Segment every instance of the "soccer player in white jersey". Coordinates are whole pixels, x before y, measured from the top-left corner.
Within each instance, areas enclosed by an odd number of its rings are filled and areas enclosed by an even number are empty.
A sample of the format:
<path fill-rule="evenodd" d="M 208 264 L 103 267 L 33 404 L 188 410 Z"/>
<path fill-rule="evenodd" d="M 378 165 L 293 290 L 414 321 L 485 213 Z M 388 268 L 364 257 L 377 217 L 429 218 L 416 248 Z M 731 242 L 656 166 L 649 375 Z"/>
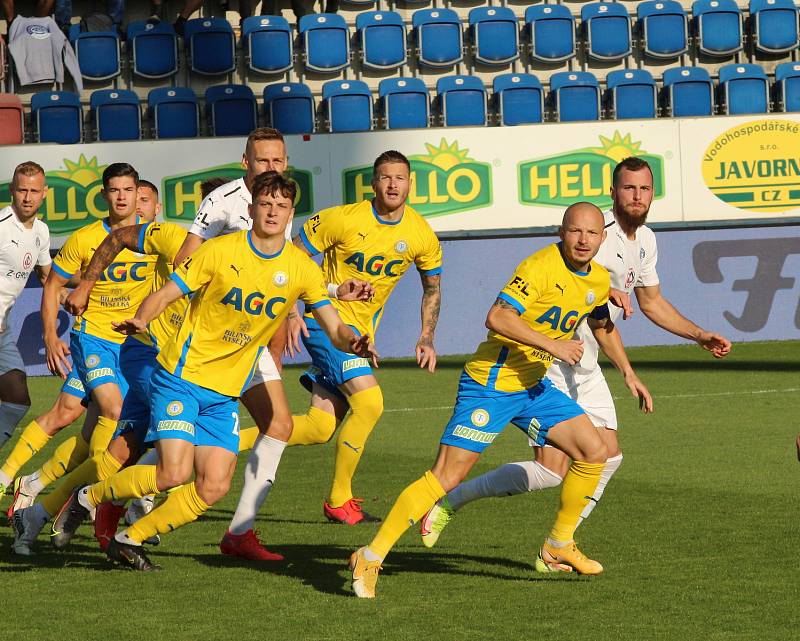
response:
<path fill-rule="evenodd" d="M 653 196 L 653 174 L 646 160 L 629 156 L 614 168 L 611 192 L 612 209 L 604 213 L 607 236 L 594 260 L 610 271 L 612 288 L 635 294 L 641 311 L 654 323 L 670 333 L 695 341 L 716 358 L 723 358 L 731 350 L 731 342 L 720 334 L 705 330 L 680 314 L 661 293 L 656 267 L 657 249 L 655 234 L 645 224 Z M 535 459 L 508 464 L 459 485 L 433 507 L 420 523 L 423 542 L 429 547 L 435 544 L 442 530 L 451 520 L 458 509 L 479 498 L 512 495 L 560 485 L 570 462 L 563 452 L 551 447 L 535 447 Z M 576 335 L 584 343 L 584 354 L 574 367 L 559 361 L 550 368 L 548 376 L 556 386 L 577 401 L 594 423 L 607 447 L 608 457 L 597 487 L 581 515 L 579 524 L 589 515 L 600 499 L 610 479 L 620 466 L 623 458 L 617 435 L 617 421 L 613 399 L 597 361 L 599 345 L 583 324 Z M 541 556 L 535 562 L 539 572 L 564 571 L 570 569 Z M 623 312 L 619 307 L 612 307 L 612 323 Z"/>

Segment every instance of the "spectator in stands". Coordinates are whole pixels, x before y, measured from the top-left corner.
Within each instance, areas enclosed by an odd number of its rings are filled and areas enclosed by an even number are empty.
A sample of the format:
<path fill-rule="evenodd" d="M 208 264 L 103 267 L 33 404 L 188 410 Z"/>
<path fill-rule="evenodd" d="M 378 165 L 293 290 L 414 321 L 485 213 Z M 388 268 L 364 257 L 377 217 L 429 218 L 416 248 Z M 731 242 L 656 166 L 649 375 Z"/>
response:
<path fill-rule="evenodd" d="M 39 0 L 37 4 L 37 15 L 49 15 L 53 13 L 57 24 L 65 33 L 68 32 L 71 22 L 73 10 L 72 7 L 72 0 Z M 125 7 L 125 0 L 106 0 L 106 11 L 119 32 L 124 17 Z M 38 13 L 42 11 L 45 13 Z"/>
<path fill-rule="evenodd" d="M 8 26 L 13 21 L 15 14 L 14 0 L 0 0 L 0 7 L 2 10 L 2 14 L 6 21 Z"/>

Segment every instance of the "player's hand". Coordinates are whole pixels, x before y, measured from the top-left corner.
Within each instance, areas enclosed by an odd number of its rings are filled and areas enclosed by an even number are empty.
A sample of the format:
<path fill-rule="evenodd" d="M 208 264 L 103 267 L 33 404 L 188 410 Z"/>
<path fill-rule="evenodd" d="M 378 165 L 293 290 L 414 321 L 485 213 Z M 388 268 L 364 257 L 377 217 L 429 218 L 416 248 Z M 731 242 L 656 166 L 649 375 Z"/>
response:
<path fill-rule="evenodd" d="M 303 316 L 295 311 L 295 314 L 287 318 L 287 341 L 284 353 L 288 356 L 292 357 L 300 352 L 302 342 L 300 338 L 301 334 L 307 338 L 309 337 L 309 332 Z"/>
<path fill-rule="evenodd" d="M 337 299 L 348 302 L 355 301 L 367 301 L 371 299 L 375 293 L 372 284 L 366 281 L 355 279 L 348 279 L 337 287 Z"/>
<path fill-rule="evenodd" d="M 373 367 L 378 368 L 378 360 L 379 355 L 376 350 L 374 343 L 371 342 L 369 334 L 365 334 L 355 338 L 350 341 L 351 353 L 358 355 L 371 361 Z"/>
<path fill-rule="evenodd" d="M 72 369 L 71 365 L 67 357 L 71 353 L 67 344 L 56 337 L 49 340 L 45 338 L 45 343 L 46 359 L 48 368 L 51 373 L 65 379 L 67 375 Z"/>
<path fill-rule="evenodd" d="M 431 373 L 435 372 L 437 357 L 433 342 L 430 337 L 424 336 L 419 339 L 415 348 L 417 362 L 420 368 L 426 369 Z"/>
<path fill-rule="evenodd" d="M 631 392 L 633 396 L 639 400 L 639 409 L 645 413 L 653 413 L 654 409 L 652 397 L 648 389 L 640 379 L 635 374 L 631 373 L 625 376 L 625 384 Z"/>
<path fill-rule="evenodd" d="M 583 354 L 584 349 L 582 340 L 577 340 L 572 339 L 561 341 L 554 341 L 553 348 L 548 350 L 556 358 L 570 365 L 574 365 L 579 362 Z"/>
<path fill-rule="evenodd" d="M 142 333 L 146 333 L 147 329 L 147 325 L 143 320 L 135 318 L 127 319 L 121 322 L 112 322 L 112 326 L 115 331 L 125 335 L 130 335 Z"/>
<path fill-rule="evenodd" d="M 697 339 L 697 343 L 704 349 L 710 352 L 716 358 L 722 358 L 728 354 L 731 350 L 732 346 L 731 342 L 726 338 L 719 334 L 711 332 L 703 331 Z"/>
<path fill-rule="evenodd" d="M 88 301 L 91 290 L 91 284 L 86 285 L 84 280 L 67 295 L 65 300 L 62 303 L 67 312 L 75 316 L 80 315 L 85 312 L 88 306 Z"/>
<path fill-rule="evenodd" d="M 626 320 L 634 314 L 634 310 L 631 304 L 630 295 L 624 291 L 613 288 L 609 289 L 609 301 L 617 307 L 623 308 L 623 320 Z"/>

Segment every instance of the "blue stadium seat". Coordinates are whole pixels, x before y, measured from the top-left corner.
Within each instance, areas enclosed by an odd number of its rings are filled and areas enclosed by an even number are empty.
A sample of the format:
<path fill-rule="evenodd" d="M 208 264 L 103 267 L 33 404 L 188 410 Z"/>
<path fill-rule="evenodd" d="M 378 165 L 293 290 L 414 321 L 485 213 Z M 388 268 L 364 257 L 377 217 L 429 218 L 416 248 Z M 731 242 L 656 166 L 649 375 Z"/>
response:
<path fill-rule="evenodd" d="M 800 63 L 794 62 L 786 62 L 778 65 L 775 70 L 775 80 L 776 102 L 784 112 L 800 112 Z"/>
<path fill-rule="evenodd" d="M 143 78 L 154 79 L 166 78 L 178 72 L 178 50 L 177 37 L 172 25 L 167 21 L 153 23 L 145 20 L 130 22 L 127 28 L 127 44 L 132 67 L 133 73 Z"/>
<path fill-rule="evenodd" d="M 793 0 L 750 0 L 749 8 L 754 46 L 759 51 L 771 54 L 789 52 L 797 48 L 800 44 L 798 30 L 798 11 Z"/>
<path fill-rule="evenodd" d="M 373 113 L 372 96 L 370 90 L 365 82 L 357 80 L 335 80 L 324 83 L 322 90 L 322 100 L 321 108 L 323 116 L 327 118 L 330 132 L 338 132 L 369 131 L 372 127 Z"/>
<path fill-rule="evenodd" d="M 581 19 L 587 50 L 587 55 L 591 58 L 602 61 L 620 61 L 632 53 L 630 18 L 624 6 L 616 2 L 595 2 L 583 6 L 581 10 Z"/>
<path fill-rule="evenodd" d="M 530 54 L 534 59 L 550 63 L 562 62 L 573 58 L 576 54 L 575 31 L 575 21 L 569 9 L 565 5 L 551 4 L 529 6 L 525 12 L 525 31 L 528 41 L 528 47 Z"/>
<path fill-rule="evenodd" d="M 513 10 L 507 7 L 479 7 L 471 10 L 468 18 L 473 54 L 476 60 L 487 65 L 506 65 L 519 57 L 519 31 L 516 17 Z"/>
<path fill-rule="evenodd" d="M 544 94 L 542 86 L 538 78 L 534 75 L 522 73 L 511 73 L 495 76 L 493 80 L 493 97 L 494 107 L 501 125 L 513 125 L 539 123 L 543 122 L 544 108 Z"/>
<path fill-rule="evenodd" d="M 196 97 L 192 90 L 184 87 L 168 87 L 152 89 L 148 95 L 148 108 L 155 138 L 190 138 L 199 136 L 199 110 Z"/>
<path fill-rule="evenodd" d="M 289 24 L 283 17 L 275 16 L 250 16 L 242 22 L 242 45 L 245 52 L 248 67 L 257 72 L 270 74 L 281 73 L 290 69 L 293 62 L 293 50 L 292 33 Z"/>
<path fill-rule="evenodd" d="M 141 113 L 139 99 L 134 91 L 109 89 L 92 92 L 90 99 L 90 113 L 95 124 L 97 141 L 105 141 L 139 140 L 141 136 Z"/>
<path fill-rule="evenodd" d="M 37 138 L 38 142 L 48 142 L 64 144 L 80 143 L 82 136 L 82 110 L 79 96 L 71 92 L 59 92 L 44 92 L 33 94 L 31 101 L 31 110 L 32 118 L 36 124 Z"/>
<path fill-rule="evenodd" d="M 436 85 L 438 106 L 444 126 L 456 126 L 485 125 L 487 120 L 486 107 L 486 92 L 482 81 L 478 77 L 461 75 L 440 77 Z"/>
<path fill-rule="evenodd" d="M 600 120 L 600 88 L 596 77 L 591 72 L 566 71 L 553 74 L 550 79 L 551 97 L 557 120 L 562 122 L 573 121 Z"/>
<path fill-rule="evenodd" d="M 608 92 L 609 104 L 615 119 L 636 119 L 655 118 L 657 114 L 657 91 L 656 84 L 650 72 L 642 69 L 613 70 L 606 76 L 606 83 Z"/>
<path fill-rule="evenodd" d="M 117 32 L 80 32 L 80 25 L 76 24 L 70 27 L 69 38 L 77 57 L 82 77 L 86 79 L 96 81 L 108 80 L 119 75 L 121 71 L 120 66 L 120 41 Z"/>
<path fill-rule="evenodd" d="M 720 99 L 722 113 L 727 115 L 767 113 L 769 109 L 769 90 L 768 79 L 764 71 L 758 64 L 730 64 L 719 68 L 719 77 Z"/>
<path fill-rule="evenodd" d="M 405 64 L 407 59 L 405 25 L 400 15 L 391 11 L 366 11 L 358 14 L 356 18 L 356 28 L 358 40 L 360 44 L 362 66 L 369 68 L 381 70 L 395 69 Z"/>
<path fill-rule="evenodd" d="M 675 117 L 694 116 L 708 116 L 713 115 L 713 85 L 707 70 L 701 67 L 678 67 L 665 70 L 663 76 L 663 84 L 666 105 L 671 116 Z"/>
<path fill-rule="evenodd" d="M 236 65 L 235 54 L 235 35 L 229 22 L 225 19 L 208 17 L 188 20 L 184 26 L 184 41 L 187 52 L 188 67 L 192 72 L 203 75 L 220 75 L 229 73 L 235 70 Z"/>
<path fill-rule="evenodd" d="M 343 17 L 337 14 L 322 13 L 303 15 L 299 21 L 299 31 L 305 55 L 305 64 L 306 68 L 314 71 L 326 73 L 336 73 L 350 65 L 349 30 Z"/>
<path fill-rule="evenodd" d="M 686 13 L 680 3 L 674 0 L 651 0 L 637 4 L 637 25 L 644 42 L 644 53 L 652 58 L 663 59 L 674 58 L 688 51 L 688 21 Z"/>
<path fill-rule="evenodd" d="M 315 128 L 315 109 L 313 96 L 309 87 L 301 83 L 276 83 L 265 87 L 263 91 L 265 116 L 271 126 L 286 134 L 300 134 L 313 133 Z"/>
<path fill-rule="evenodd" d="M 412 25 L 420 64 L 432 67 L 451 67 L 463 59 L 463 37 L 460 20 L 455 11 L 448 9 L 423 9 L 415 12 L 412 16 Z"/>
<path fill-rule="evenodd" d="M 212 136 L 246 136 L 257 127 L 257 109 L 255 97 L 250 87 L 243 85 L 229 84 L 208 87 L 205 92 L 206 112 Z"/>
<path fill-rule="evenodd" d="M 735 0 L 696 0 L 692 6 L 692 12 L 696 37 L 699 51 L 709 56 L 726 57 L 742 50 L 743 21 L 742 14 Z"/>
<path fill-rule="evenodd" d="M 379 81 L 379 97 L 378 108 L 385 121 L 386 129 L 424 128 L 429 126 L 430 102 L 428 91 L 423 81 L 418 78 L 410 77 L 406 78 L 389 78 Z"/>

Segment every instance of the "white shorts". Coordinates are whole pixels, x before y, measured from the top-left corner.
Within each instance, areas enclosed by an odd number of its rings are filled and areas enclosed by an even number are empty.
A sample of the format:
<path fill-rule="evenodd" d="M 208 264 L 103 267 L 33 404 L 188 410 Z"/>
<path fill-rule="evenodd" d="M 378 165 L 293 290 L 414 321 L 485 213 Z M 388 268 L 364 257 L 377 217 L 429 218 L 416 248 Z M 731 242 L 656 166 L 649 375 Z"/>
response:
<path fill-rule="evenodd" d="M 260 357 L 252 377 L 246 388 L 248 390 L 253 387 L 270 381 L 281 380 L 281 376 L 269 350 L 265 348 Z"/>
<path fill-rule="evenodd" d="M 18 348 L 12 337 L 11 331 L 0 332 L 0 376 L 16 369 L 25 372 L 25 366 Z"/>

